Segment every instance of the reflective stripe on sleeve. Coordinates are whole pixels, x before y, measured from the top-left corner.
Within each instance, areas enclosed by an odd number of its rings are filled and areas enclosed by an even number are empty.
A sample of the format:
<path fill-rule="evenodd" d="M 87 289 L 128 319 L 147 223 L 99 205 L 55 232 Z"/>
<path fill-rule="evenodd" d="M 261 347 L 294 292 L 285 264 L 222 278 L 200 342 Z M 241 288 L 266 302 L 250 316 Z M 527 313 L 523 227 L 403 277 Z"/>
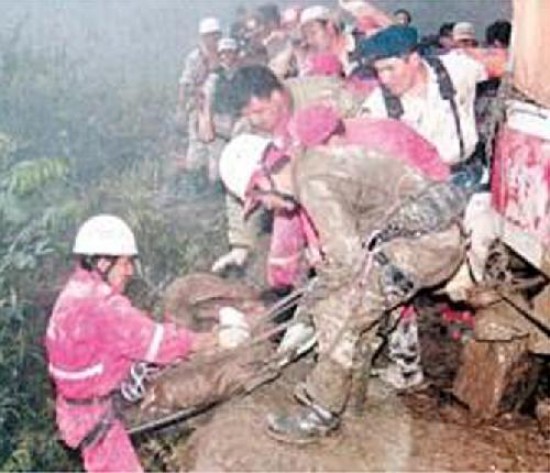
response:
<path fill-rule="evenodd" d="M 49 373 L 55 378 L 59 380 L 78 381 L 88 379 L 102 374 L 104 370 L 104 364 L 100 363 L 96 364 L 84 369 L 76 371 L 67 371 L 56 367 L 50 363 L 48 366 Z"/>
<path fill-rule="evenodd" d="M 156 323 L 155 325 L 155 329 L 152 340 L 150 344 L 144 359 L 149 362 L 154 362 L 158 354 L 159 348 L 160 350 L 160 345 L 164 336 L 164 325 Z"/>
<path fill-rule="evenodd" d="M 268 262 L 269 265 L 274 266 L 285 266 L 298 260 L 301 256 L 301 252 L 299 252 L 285 257 L 269 257 Z"/>

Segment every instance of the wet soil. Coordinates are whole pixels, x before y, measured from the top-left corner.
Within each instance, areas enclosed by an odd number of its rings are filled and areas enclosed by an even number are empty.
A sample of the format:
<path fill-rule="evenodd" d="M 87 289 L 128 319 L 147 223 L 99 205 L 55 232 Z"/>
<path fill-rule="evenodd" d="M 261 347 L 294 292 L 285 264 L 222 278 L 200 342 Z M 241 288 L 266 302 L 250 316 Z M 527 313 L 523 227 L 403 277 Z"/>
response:
<path fill-rule="evenodd" d="M 172 471 L 525 471 L 550 472 L 550 438 L 543 435 L 533 413 L 533 405 L 523 411 L 504 415 L 491 421 L 481 421 L 470 413 L 452 394 L 452 383 L 458 368 L 463 344 L 459 337 L 454 336 L 433 307 L 424 311 L 420 324 L 423 363 L 427 382 L 415 392 L 397 393 L 374 378 L 369 385 L 369 397 L 365 414 L 361 418 L 346 414 L 341 427 L 337 432 L 315 444 L 300 446 L 281 443 L 267 436 L 265 417 L 270 411 L 293 410 L 296 406 L 292 394 L 295 383 L 303 379 L 314 361 L 311 355 L 288 367 L 280 378 L 245 397 L 236 398 L 187 423 L 174 426 L 160 438 L 154 438 L 140 448 L 144 459 L 152 454 L 163 457 L 152 466 Z M 177 226 L 196 234 L 218 227 L 222 200 L 219 195 L 207 195 L 196 200 L 209 209 L 204 219 L 185 218 L 196 213 L 196 202 L 174 205 Z M 225 250 L 221 245 L 202 262 L 201 270 L 207 269 L 215 257 Z M 550 395 L 549 374 L 537 394 L 542 397 Z"/>
<path fill-rule="evenodd" d="M 339 431 L 315 444 L 300 446 L 281 443 L 268 436 L 265 429 L 265 416 L 272 411 L 291 411 L 296 405 L 292 397 L 293 385 L 303 378 L 314 362 L 312 355 L 288 368 L 281 378 L 246 397 L 235 399 L 218 408 L 209 421 L 195 430 L 190 437 L 177 446 L 171 467 L 184 471 L 544 471 L 550 471 L 550 441 L 541 434 L 536 419 L 530 414 L 512 413 L 482 424 L 452 397 L 452 380 L 458 366 L 462 344 L 447 336 L 445 327 L 438 319 L 431 317 L 421 323 L 424 364 L 427 381 L 419 390 L 398 394 L 374 378 L 370 384 L 366 413 L 360 418 L 347 413 Z"/>

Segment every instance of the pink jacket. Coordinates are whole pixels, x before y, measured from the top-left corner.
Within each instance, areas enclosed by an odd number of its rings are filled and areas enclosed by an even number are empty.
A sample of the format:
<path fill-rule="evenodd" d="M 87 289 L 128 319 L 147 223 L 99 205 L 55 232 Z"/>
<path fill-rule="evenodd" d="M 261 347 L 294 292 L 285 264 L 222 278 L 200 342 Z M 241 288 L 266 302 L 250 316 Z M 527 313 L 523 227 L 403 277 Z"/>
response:
<path fill-rule="evenodd" d="M 285 212 L 275 213 L 274 217 L 270 249 L 267 262 L 267 279 L 270 286 L 276 288 L 294 286 L 304 279 L 309 268 L 316 265 L 321 260 L 320 244 L 318 236 L 310 219 L 303 208 L 291 213 Z"/>
<path fill-rule="evenodd" d="M 411 128 L 397 120 L 365 117 L 344 119 L 345 129 L 345 139 L 348 144 L 357 145 L 384 153 L 406 163 L 419 170 L 425 175 L 431 179 L 439 181 L 446 180 L 450 174 L 449 166 L 441 160 L 435 147 Z"/>
<path fill-rule="evenodd" d="M 117 293 L 95 273 L 77 269 L 73 274 L 57 299 L 49 323 L 45 341 L 49 363 L 48 368 L 57 389 L 57 421 L 63 438 L 69 446 L 76 447 L 95 425 L 101 416 L 110 406 L 109 400 L 87 405 L 72 405 L 66 400 L 85 400 L 104 396 L 116 390 L 127 376 L 133 363 L 141 360 L 161 364 L 165 364 L 188 354 L 193 340 L 192 332 L 178 328 L 172 324 L 158 324 L 134 307 L 126 297 Z"/>

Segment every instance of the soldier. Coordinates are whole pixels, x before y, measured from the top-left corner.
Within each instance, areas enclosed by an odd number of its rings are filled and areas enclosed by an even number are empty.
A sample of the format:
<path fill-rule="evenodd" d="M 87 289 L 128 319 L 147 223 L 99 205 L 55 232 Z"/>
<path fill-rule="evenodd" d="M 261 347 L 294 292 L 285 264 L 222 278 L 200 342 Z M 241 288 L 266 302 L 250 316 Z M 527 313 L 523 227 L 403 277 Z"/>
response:
<path fill-rule="evenodd" d="M 224 153 L 221 160 L 222 180 L 228 189 L 252 207 L 255 200 L 270 209 L 290 211 L 298 207 L 308 214 L 318 233 L 324 258 L 317 268 L 317 280 L 298 308 L 297 317 L 306 326 L 311 316 L 316 327 L 318 346 L 318 361 L 304 383 L 294 392 L 305 407 L 294 415 L 268 415 L 268 430 L 276 439 L 301 443 L 311 441 L 337 428 L 350 395 L 354 352 L 359 342 L 368 346 L 374 336 L 373 328 L 385 313 L 410 299 L 418 289 L 439 284 L 452 275 L 462 258 L 460 230 L 453 219 L 440 214 L 430 222 L 438 222 L 437 226 L 419 228 L 414 237 L 406 231 L 389 234 L 388 228 L 401 228 L 400 224 L 391 226 L 390 211 L 401 207 L 403 201 L 424 192 L 432 201 L 439 196 L 429 196 L 430 181 L 409 165 L 375 151 L 369 151 L 351 146 L 322 145 L 308 150 L 292 159 L 286 156 L 273 160 L 272 145 L 258 136 L 257 154 L 240 160 L 239 153 Z M 407 211 L 418 216 L 432 207 L 428 202 Z M 238 146 L 240 139 L 250 149 L 251 135 L 242 135 L 232 141 L 231 146 Z M 460 192 L 454 186 L 445 191 Z M 366 240 L 368 250 L 363 249 Z"/>
<path fill-rule="evenodd" d="M 302 108 L 317 103 L 331 104 L 344 116 L 354 115 L 359 109 L 362 99 L 345 88 L 341 79 L 334 77 L 320 77 L 294 78 L 282 81 L 266 66 L 255 65 L 241 67 L 232 78 L 233 104 L 236 114 L 242 118 L 240 125 L 244 130 L 268 137 L 275 141 L 284 150 L 292 145 L 292 137 L 289 129 L 293 114 Z M 256 229 L 244 223 L 242 216 L 242 206 L 230 193 L 227 198 L 228 238 L 231 248 L 229 252 L 221 257 L 213 264 L 212 271 L 221 273 L 230 267 L 242 268 L 246 263 L 256 243 L 255 238 Z"/>
<path fill-rule="evenodd" d="M 375 69 L 380 84 L 367 99 L 363 105 L 363 113 L 372 117 L 391 118 L 403 121 L 435 146 L 443 161 L 459 172 L 466 166 L 477 164 L 475 152 L 478 139 L 474 110 L 474 103 L 477 84 L 487 79 L 487 74 L 482 64 L 459 52 L 454 52 L 438 57 L 422 58 L 417 51 L 418 33 L 413 27 L 393 25 L 362 41 L 359 46 L 360 55 Z"/>
<path fill-rule="evenodd" d="M 221 38 L 218 43 L 219 65 L 209 76 L 204 85 L 204 126 L 210 140 L 208 145 L 209 151 L 207 159 L 208 163 L 208 177 L 211 184 L 218 182 L 218 163 L 222 150 L 231 137 L 235 120 L 232 112 L 231 101 L 232 94 L 231 85 L 231 79 L 239 64 L 239 53 L 237 41 L 232 38 Z"/>
<path fill-rule="evenodd" d="M 218 42 L 221 36 L 221 27 L 217 18 L 209 17 L 200 21 L 198 32 L 200 37 L 199 44 L 187 57 L 179 82 L 178 101 L 179 115 L 186 117 L 188 132 L 188 147 L 182 165 L 185 171 L 199 171 L 207 166 L 209 153 L 208 144 L 213 138 L 209 134 L 207 118 L 204 111 L 205 104 L 203 87 L 209 75 L 219 65 Z"/>

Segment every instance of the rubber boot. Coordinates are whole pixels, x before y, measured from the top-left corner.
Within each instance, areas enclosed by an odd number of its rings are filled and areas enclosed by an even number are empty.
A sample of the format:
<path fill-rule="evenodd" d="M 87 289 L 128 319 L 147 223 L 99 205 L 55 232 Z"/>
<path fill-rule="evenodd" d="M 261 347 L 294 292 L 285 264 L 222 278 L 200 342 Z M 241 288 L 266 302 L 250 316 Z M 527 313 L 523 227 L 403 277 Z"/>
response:
<path fill-rule="evenodd" d="M 331 413 L 320 406 L 312 405 L 304 407 L 301 411 L 294 415 L 269 414 L 267 418 L 268 424 L 268 434 L 272 437 L 279 441 L 296 444 L 305 444 L 314 442 L 320 439 L 336 429 L 339 424 L 339 417 Z"/>

